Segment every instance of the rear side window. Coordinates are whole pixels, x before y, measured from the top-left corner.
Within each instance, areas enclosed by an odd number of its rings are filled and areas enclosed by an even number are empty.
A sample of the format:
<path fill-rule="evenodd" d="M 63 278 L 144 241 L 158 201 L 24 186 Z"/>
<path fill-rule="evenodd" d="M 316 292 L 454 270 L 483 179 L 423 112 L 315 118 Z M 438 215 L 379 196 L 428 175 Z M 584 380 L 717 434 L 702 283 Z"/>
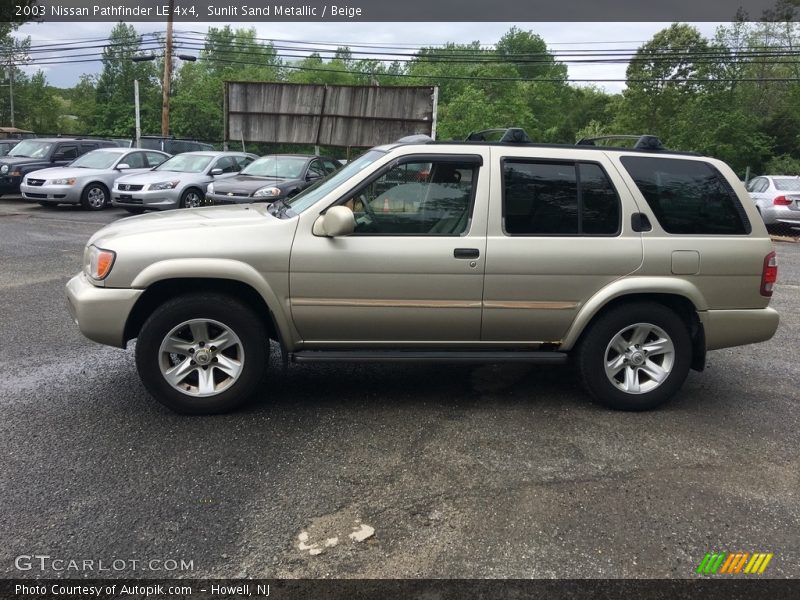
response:
<path fill-rule="evenodd" d="M 662 227 L 668 233 L 679 234 L 730 235 L 743 235 L 750 232 L 750 226 L 743 209 L 733 190 L 716 168 L 706 162 L 691 160 L 630 156 L 621 157 L 621 162 L 633 179 Z"/>
<path fill-rule="evenodd" d="M 620 202 L 615 189 L 602 168 L 598 164 L 588 163 L 506 160 L 503 164 L 503 212 L 505 232 L 510 235 L 616 235 L 620 228 Z"/>

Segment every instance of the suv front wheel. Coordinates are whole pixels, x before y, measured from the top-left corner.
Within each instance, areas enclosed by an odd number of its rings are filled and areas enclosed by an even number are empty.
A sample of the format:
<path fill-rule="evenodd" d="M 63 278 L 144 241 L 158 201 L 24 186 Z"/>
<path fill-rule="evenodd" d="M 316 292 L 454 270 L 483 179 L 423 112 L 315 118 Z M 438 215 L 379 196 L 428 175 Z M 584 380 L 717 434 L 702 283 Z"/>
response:
<path fill-rule="evenodd" d="M 651 303 L 621 305 L 608 311 L 591 324 L 578 348 L 578 366 L 584 385 L 591 396 L 604 405 L 613 409 L 639 411 L 655 408 L 671 398 L 680 388 L 687 376 L 691 362 L 691 342 L 687 326 L 675 312 L 660 304 Z"/>
<path fill-rule="evenodd" d="M 142 327 L 136 346 L 136 365 L 144 385 L 157 400 L 174 411 L 186 414 L 215 414 L 230 411 L 242 404 L 255 392 L 267 367 L 269 341 L 262 321 L 251 308 L 232 297 L 220 294 L 208 294 L 196 293 L 177 297 L 168 301 L 155 310 Z"/>

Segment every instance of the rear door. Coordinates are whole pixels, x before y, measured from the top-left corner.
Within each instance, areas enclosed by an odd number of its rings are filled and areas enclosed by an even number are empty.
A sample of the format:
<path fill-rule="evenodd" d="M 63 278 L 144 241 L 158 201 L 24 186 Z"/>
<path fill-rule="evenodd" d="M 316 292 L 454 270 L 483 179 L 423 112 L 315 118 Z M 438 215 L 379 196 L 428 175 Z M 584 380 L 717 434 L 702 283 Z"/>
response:
<path fill-rule="evenodd" d="M 630 230 L 632 208 L 626 186 L 603 152 L 596 151 L 516 149 L 512 155 L 502 148 L 493 148 L 491 205 L 489 216 L 482 338 L 486 342 L 515 344 L 556 343 L 562 339 L 582 305 L 604 286 L 638 269 L 642 261 L 641 235 Z"/>

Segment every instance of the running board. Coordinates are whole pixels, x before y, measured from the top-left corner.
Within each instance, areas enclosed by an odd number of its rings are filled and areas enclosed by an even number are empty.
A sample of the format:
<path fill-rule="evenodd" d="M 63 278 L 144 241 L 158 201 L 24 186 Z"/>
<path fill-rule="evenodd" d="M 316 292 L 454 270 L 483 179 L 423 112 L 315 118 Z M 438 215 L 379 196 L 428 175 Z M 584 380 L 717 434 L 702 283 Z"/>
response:
<path fill-rule="evenodd" d="M 398 362 L 415 363 L 435 362 L 442 363 L 468 363 L 519 362 L 534 364 L 565 364 L 568 360 L 568 355 L 562 352 L 546 351 L 415 351 L 358 350 L 317 351 L 305 350 L 289 354 L 289 360 L 294 363 L 331 362 L 385 362 L 394 363 Z"/>

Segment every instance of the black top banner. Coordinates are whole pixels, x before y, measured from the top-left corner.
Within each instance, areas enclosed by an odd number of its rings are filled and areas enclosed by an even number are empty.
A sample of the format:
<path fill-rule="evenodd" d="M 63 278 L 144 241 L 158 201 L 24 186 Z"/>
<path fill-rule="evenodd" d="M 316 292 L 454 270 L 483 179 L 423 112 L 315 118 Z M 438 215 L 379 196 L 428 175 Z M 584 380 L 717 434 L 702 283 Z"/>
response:
<path fill-rule="evenodd" d="M 352 21 L 375 22 L 522 22 L 576 22 L 699 21 L 724 22 L 736 20 L 798 20 L 800 16 L 800 2 L 796 0 L 576 0 L 408 0 L 346 0 L 341 3 L 315 0 L 296 1 L 238 0 L 3 0 L 11 5 L 2 12 L 11 12 L 7 20 L 34 20 L 46 22 L 163 21 L 171 15 L 175 22 L 307 22 L 322 21 L 343 22 Z"/>

